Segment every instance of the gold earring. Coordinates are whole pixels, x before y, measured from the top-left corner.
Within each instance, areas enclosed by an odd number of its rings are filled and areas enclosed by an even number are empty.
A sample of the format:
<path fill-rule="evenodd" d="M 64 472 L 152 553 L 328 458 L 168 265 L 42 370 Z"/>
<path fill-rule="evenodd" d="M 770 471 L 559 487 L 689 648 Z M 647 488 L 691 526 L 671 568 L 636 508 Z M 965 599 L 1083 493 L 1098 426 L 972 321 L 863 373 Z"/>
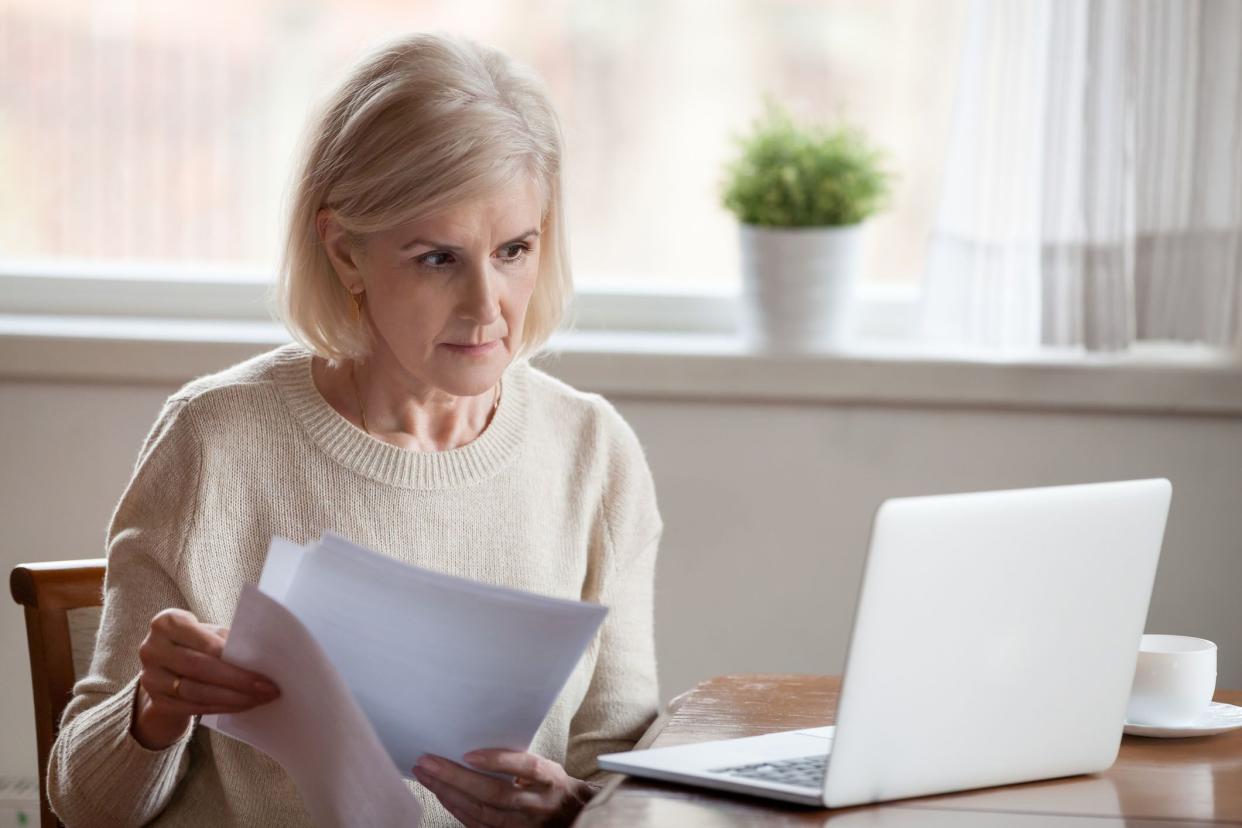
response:
<path fill-rule="evenodd" d="M 352 308 L 352 317 L 354 322 L 359 322 L 361 318 L 361 306 L 362 302 L 361 297 L 361 293 L 351 293 L 351 298 L 353 303 Z"/>

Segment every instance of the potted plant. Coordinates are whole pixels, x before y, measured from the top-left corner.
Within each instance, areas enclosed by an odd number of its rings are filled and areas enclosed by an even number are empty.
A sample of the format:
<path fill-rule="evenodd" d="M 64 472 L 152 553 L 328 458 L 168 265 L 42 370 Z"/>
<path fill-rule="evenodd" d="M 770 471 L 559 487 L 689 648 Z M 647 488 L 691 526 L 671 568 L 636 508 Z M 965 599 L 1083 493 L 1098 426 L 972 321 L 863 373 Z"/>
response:
<path fill-rule="evenodd" d="M 859 130 L 844 124 L 831 129 L 817 124 L 796 124 L 787 112 L 770 103 L 749 134 L 740 137 L 740 155 L 727 166 L 722 204 L 739 219 L 743 277 L 742 331 L 754 347 L 788 351 L 818 350 L 839 344 L 846 333 L 859 266 L 863 222 L 883 207 L 888 197 L 891 177 L 884 167 L 884 157 Z"/>

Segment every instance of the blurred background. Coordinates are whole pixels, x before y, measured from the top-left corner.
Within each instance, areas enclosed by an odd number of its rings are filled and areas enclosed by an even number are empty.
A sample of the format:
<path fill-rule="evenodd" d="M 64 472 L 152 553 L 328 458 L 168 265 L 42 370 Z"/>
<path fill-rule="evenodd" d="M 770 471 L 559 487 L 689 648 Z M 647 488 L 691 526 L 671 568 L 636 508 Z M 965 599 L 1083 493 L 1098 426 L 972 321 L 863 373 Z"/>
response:
<path fill-rule="evenodd" d="M 1242 687 L 1242 366 L 1235 351 L 1242 286 L 1242 4 L 1223 0 L 1146 3 L 1104 0 L 540 0 L 306 0 L 217 0 L 201 3 L 112 0 L 0 0 L 0 527 L 0 570 L 24 561 L 102 557 L 106 526 L 161 403 L 183 383 L 288 341 L 261 301 L 275 270 L 294 152 L 314 107 L 357 59 L 392 35 L 439 30 L 485 40 L 533 66 L 546 81 L 565 128 L 570 235 L 577 287 L 577 329 L 557 337 L 540 367 L 580 388 L 608 395 L 637 431 L 652 466 L 666 528 L 658 571 L 657 645 L 665 699 L 720 673 L 840 671 L 874 509 L 887 497 L 1157 476 L 1173 480 L 1173 504 L 1147 630 L 1206 637 L 1220 643 L 1220 686 Z M 853 341 L 831 352 L 782 354 L 753 349 L 736 336 L 742 281 L 737 222 L 720 204 L 724 165 L 768 94 L 800 118 L 853 122 L 884 150 L 896 175 L 890 206 L 866 224 Z M 0 828 L 29 810 L 36 769 L 22 612 L 9 602 L 0 609 Z"/>
<path fill-rule="evenodd" d="M 866 278 L 889 283 L 917 282 L 936 199 L 965 16 L 963 0 L 851 0 L 832 2 L 729 0 L 402 2 L 327 0 L 224 0 L 207 4 L 65 0 L 4 0 L 0 16 L 0 255 L 15 258 L 61 257 L 93 261 L 153 261 L 269 272 L 275 267 L 291 158 L 307 119 L 324 95 L 365 51 L 409 29 L 454 32 L 498 46 L 536 69 L 549 87 L 566 135 L 569 220 L 577 275 L 581 285 L 738 285 L 734 220 L 718 205 L 722 164 L 734 151 L 731 139 L 759 113 L 764 94 L 776 96 L 800 117 L 857 122 L 888 151 L 901 176 L 894 209 L 878 218 L 868 238 Z"/>

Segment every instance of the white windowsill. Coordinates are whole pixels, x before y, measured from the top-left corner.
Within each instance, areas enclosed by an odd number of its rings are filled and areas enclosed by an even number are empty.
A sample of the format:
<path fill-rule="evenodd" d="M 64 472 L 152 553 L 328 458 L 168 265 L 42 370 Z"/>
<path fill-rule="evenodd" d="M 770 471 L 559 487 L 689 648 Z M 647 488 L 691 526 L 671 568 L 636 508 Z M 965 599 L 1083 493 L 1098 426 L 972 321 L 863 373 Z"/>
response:
<path fill-rule="evenodd" d="M 781 355 L 750 352 L 733 337 L 711 334 L 583 332 L 558 335 L 539 364 L 577 387 L 619 397 L 647 399 L 769 401 L 809 404 L 861 404 L 1242 416 L 1242 364 L 1209 349 L 1146 346 L 1118 356 L 1047 352 L 1012 358 L 987 358 L 945 351 L 934 353 L 898 341 L 862 343 L 832 354 Z M 289 340 L 281 327 L 261 321 L 205 321 L 12 314 L 0 316 L 0 380 L 178 385 Z"/>

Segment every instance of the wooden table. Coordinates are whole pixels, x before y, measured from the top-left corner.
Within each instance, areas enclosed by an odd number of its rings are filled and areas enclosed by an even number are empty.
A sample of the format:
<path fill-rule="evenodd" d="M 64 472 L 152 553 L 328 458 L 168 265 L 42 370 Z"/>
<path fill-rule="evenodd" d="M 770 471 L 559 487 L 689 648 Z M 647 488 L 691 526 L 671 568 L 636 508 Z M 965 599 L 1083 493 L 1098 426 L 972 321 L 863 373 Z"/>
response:
<path fill-rule="evenodd" d="M 831 825 L 835 828 L 909 826 L 1055 826 L 1159 828 L 1187 824 L 1242 824 L 1242 730 L 1214 736 L 1172 740 L 1125 736 L 1116 763 L 1104 773 L 845 809 L 818 809 L 620 776 L 612 781 L 583 812 L 575 825 L 581 828 L 671 826 L 690 828 L 753 825 L 790 826 Z M 789 675 L 740 675 L 710 679 L 675 700 L 639 744 L 643 747 L 660 747 L 833 724 L 840 686 L 840 677 Z M 1242 691 L 1217 691 L 1216 700 L 1242 705 Z"/>

